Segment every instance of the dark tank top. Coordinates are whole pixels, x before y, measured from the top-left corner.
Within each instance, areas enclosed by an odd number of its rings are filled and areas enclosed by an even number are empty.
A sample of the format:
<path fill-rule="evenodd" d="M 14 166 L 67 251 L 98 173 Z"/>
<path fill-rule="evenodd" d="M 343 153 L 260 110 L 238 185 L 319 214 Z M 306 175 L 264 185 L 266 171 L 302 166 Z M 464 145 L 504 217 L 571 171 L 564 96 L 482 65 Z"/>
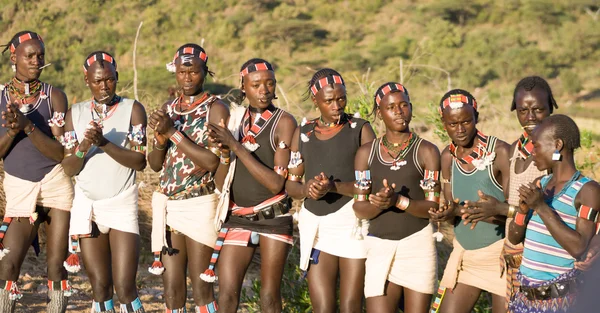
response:
<path fill-rule="evenodd" d="M 243 207 L 248 207 L 257 205 L 275 195 L 251 175 L 244 163 L 239 160 L 236 163 L 235 173 L 231 188 L 231 200 L 237 205 Z M 275 131 L 279 120 L 284 111 L 280 109 L 276 109 L 275 113 L 270 118 L 255 138 L 256 142 L 259 144 L 259 148 L 251 153 L 254 158 L 270 169 L 274 169 L 274 156 L 276 148 L 275 137 Z M 243 138 L 240 135 L 240 140 Z"/>
<path fill-rule="evenodd" d="M 356 152 L 362 143 L 360 142 L 362 126 L 368 122 L 359 118 L 352 118 L 351 122 L 347 122 L 337 134 L 333 137 L 326 140 L 319 140 L 315 134 L 310 134 L 308 143 L 300 140 L 300 151 L 304 160 L 305 176 L 306 182 L 323 172 L 334 180 L 342 182 L 352 182 L 355 180 L 354 171 L 354 160 Z M 328 193 L 319 200 L 306 199 L 304 203 L 305 208 L 315 215 L 320 216 L 328 215 L 337 211 L 353 198 L 335 193 Z M 315 123 L 301 126 L 301 133 L 306 134 L 314 129 Z"/>
<path fill-rule="evenodd" d="M 420 186 L 420 182 L 423 178 L 423 170 L 418 163 L 418 150 L 423 139 L 417 138 L 409 149 L 405 159 L 406 164 L 397 170 L 391 170 L 391 162 L 387 162 L 382 159 L 381 151 L 380 139 L 374 140 L 369 159 L 369 167 L 371 172 L 372 184 L 372 193 L 378 192 L 383 186 L 383 179 L 387 179 L 390 185 L 396 183 L 396 192 L 412 200 L 425 200 L 424 192 Z M 420 218 L 393 206 L 383 211 L 377 216 L 370 220 L 369 234 L 379 238 L 391 240 L 400 240 L 409 236 L 421 230 L 429 224 L 428 219 Z"/>
<path fill-rule="evenodd" d="M 13 176 L 26 180 L 34 182 L 38 182 L 56 166 L 57 162 L 43 155 L 33 144 L 27 135 L 22 130 L 16 137 L 4 158 L 4 168 L 5 172 Z M 52 86 L 42 82 L 42 93 L 47 96 L 44 100 L 40 95 L 25 114 L 28 119 L 35 125 L 35 131 L 40 131 L 52 138 L 53 136 L 48 121 L 53 116 L 53 111 L 51 102 Z M 10 101 L 8 89 L 4 88 L 0 93 L 0 111 L 6 111 L 7 105 Z M 0 127 L 0 136 L 6 135 L 6 128 Z"/>

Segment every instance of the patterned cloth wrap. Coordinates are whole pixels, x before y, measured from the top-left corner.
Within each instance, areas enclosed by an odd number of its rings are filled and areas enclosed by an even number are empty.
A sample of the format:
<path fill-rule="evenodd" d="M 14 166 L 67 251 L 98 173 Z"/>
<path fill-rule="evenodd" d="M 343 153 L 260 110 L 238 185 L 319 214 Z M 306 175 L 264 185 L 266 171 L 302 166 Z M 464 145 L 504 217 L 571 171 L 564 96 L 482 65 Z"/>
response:
<path fill-rule="evenodd" d="M 521 284 L 521 288 L 510 301 L 509 306 L 509 311 L 516 313 L 565 313 L 570 312 L 570 308 L 574 305 L 576 296 L 577 290 L 571 290 L 565 295 L 561 297 L 551 298 L 547 300 L 530 300 L 522 289 L 527 288 L 537 288 L 551 285 L 557 283 L 566 283 L 570 281 L 575 281 L 580 286 L 580 276 L 581 272 L 579 270 L 573 269 L 551 280 L 540 283 L 533 282 L 524 277 L 521 273 L 517 273 L 518 280 Z"/>

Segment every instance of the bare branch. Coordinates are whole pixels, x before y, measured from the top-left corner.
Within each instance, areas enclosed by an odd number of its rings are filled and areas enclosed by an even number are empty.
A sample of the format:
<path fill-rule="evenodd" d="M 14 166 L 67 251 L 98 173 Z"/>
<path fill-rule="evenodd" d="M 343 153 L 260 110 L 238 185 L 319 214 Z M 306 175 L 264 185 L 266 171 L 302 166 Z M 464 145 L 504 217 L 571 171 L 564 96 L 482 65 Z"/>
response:
<path fill-rule="evenodd" d="M 133 52 L 133 61 L 134 79 L 133 77 L 134 98 L 139 101 L 138 89 L 137 87 L 138 77 L 137 73 L 136 60 L 137 44 L 140 33 L 141 28 L 143 24 L 143 21 L 141 21 L 138 27 L 134 43 Z"/>

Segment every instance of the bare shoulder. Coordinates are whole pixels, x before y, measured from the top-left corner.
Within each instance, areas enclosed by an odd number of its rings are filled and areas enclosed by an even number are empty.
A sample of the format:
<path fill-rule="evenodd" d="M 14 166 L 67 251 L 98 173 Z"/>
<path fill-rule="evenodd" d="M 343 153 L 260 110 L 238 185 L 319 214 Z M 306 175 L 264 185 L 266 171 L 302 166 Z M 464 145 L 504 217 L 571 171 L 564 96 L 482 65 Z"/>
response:
<path fill-rule="evenodd" d="M 439 157 L 440 156 L 440 152 L 438 147 L 434 144 L 428 141 L 423 139 L 420 145 L 419 154 L 425 156 L 435 156 Z"/>

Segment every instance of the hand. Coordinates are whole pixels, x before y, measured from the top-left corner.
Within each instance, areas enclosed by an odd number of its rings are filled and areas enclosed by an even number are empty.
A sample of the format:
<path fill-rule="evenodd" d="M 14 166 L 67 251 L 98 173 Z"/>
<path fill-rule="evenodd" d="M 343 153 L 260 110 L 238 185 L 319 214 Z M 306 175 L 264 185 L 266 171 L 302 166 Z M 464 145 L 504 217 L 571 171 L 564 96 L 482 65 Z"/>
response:
<path fill-rule="evenodd" d="M 574 265 L 575 265 L 575 268 L 580 270 L 585 271 L 589 270 L 594 262 L 595 262 L 599 255 L 600 249 L 600 244 L 596 243 L 596 245 L 593 240 L 589 245 L 589 249 L 585 255 L 585 259 L 581 261 L 576 261 Z"/>
<path fill-rule="evenodd" d="M 369 202 L 373 205 L 382 210 L 388 209 L 396 204 L 398 198 L 398 194 L 394 190 L 397 185 L 393 184 L 389 185 L 387 179 L 383 179 L 383 187 L 377 193 L 369 195 Z"/>
<path fill-rule="evenodd" d="M 529 208 L 536 210 L 540 208 L 544 203 L 544 196 L 541 189 L 534 184 L 530 183 L 525 185 L 521 185 L 518 190 L 519 192 L 520 203 L 519 208 L 520 212 L 526 214 L 529 210 Z"/>
<path fill-rule="evenodd" d="M 105 146 L 108 142 L 108 140 L 103 136 L 103 132 L 101 127 L 95 122 L 91 122 L 89 127 L 85 132 L 85 139 L 83 140 L 88 140 L 90 143 L 99 147 Z"/>
<path fill-rule="evenodd" d="M 455 199 L 452 201 L 447 201 L 444 203 L 440 203 L 439 209 L 431 208 L 429 211 L 429 213 L 433 222 L 440 222 L 452 220 L 455 216 L 455 211 L 460 203 L 460 199 Z"/>
<path fill-rule="evenodd" d="M 16 105 L 12 104 L 7 104 L 7 110 L 2 112 L 2 118 L 7 122 L 2 124 L 3 127 L 8 128 L 8 130 L 13 137 L 26 128 L 32 125 L 31 121 L 20 111 Z"/>
<path fill-rule="evenodd" d="M 165 111 L 164 109 L 160 109 L 155 111 L 150 115 L 149 122 L 148 126 L 155 131 L 155 134 L 159 134 L 164 136 L 169 139 L 176 131 L 173 121 Z"/>
<path fill-rule="evenodd" d="M 471 229 L 475 229 L 476 223 L 499 214 L 498 210 L 501 203 L 495 198 L 486 194 L 479 190 L 478 194 L 480 198 L 477 202 L 465 201 L 464 208 L 460 209 L 461 217 L 465 224 L 472 223 Z"/>
<path fill-rule="evenodd" d="M 89 139 L 85 138 L 84 138 L 80 144 L 79 143 L 78 150 L 84 153 L 88 152 L 91 147 L 92 143 Z"/>
<path fill-rule="evenodd" d="M 334 182 L 327 177 L 322 171 L 320 174 L 314 177 L 314 182 L 308 186 L 308 194 L 312 199 L 317 200 L 321 198 L 327 194 L 334 186 Z M 309 182 L 313 182 L 312 178 Z"/>
<path fill-rule="evenodd" d="M 163 146 L 165 146 L 167 144 L 168 140 L 169 139 L 165 136 L 161 134 L 157 133 L 155 133 L 154 136 L 158 145 Z"/>
<path fill-rule="evenodd" d="M 237 141 L 233 136 L 230 131 L 226 128 L 223 119 L 221 119 L 218 125 L 210 123 L 208 125 L 208 140 L 216 145 L 220 148 L 227 150 L 235 145 Z"/>

